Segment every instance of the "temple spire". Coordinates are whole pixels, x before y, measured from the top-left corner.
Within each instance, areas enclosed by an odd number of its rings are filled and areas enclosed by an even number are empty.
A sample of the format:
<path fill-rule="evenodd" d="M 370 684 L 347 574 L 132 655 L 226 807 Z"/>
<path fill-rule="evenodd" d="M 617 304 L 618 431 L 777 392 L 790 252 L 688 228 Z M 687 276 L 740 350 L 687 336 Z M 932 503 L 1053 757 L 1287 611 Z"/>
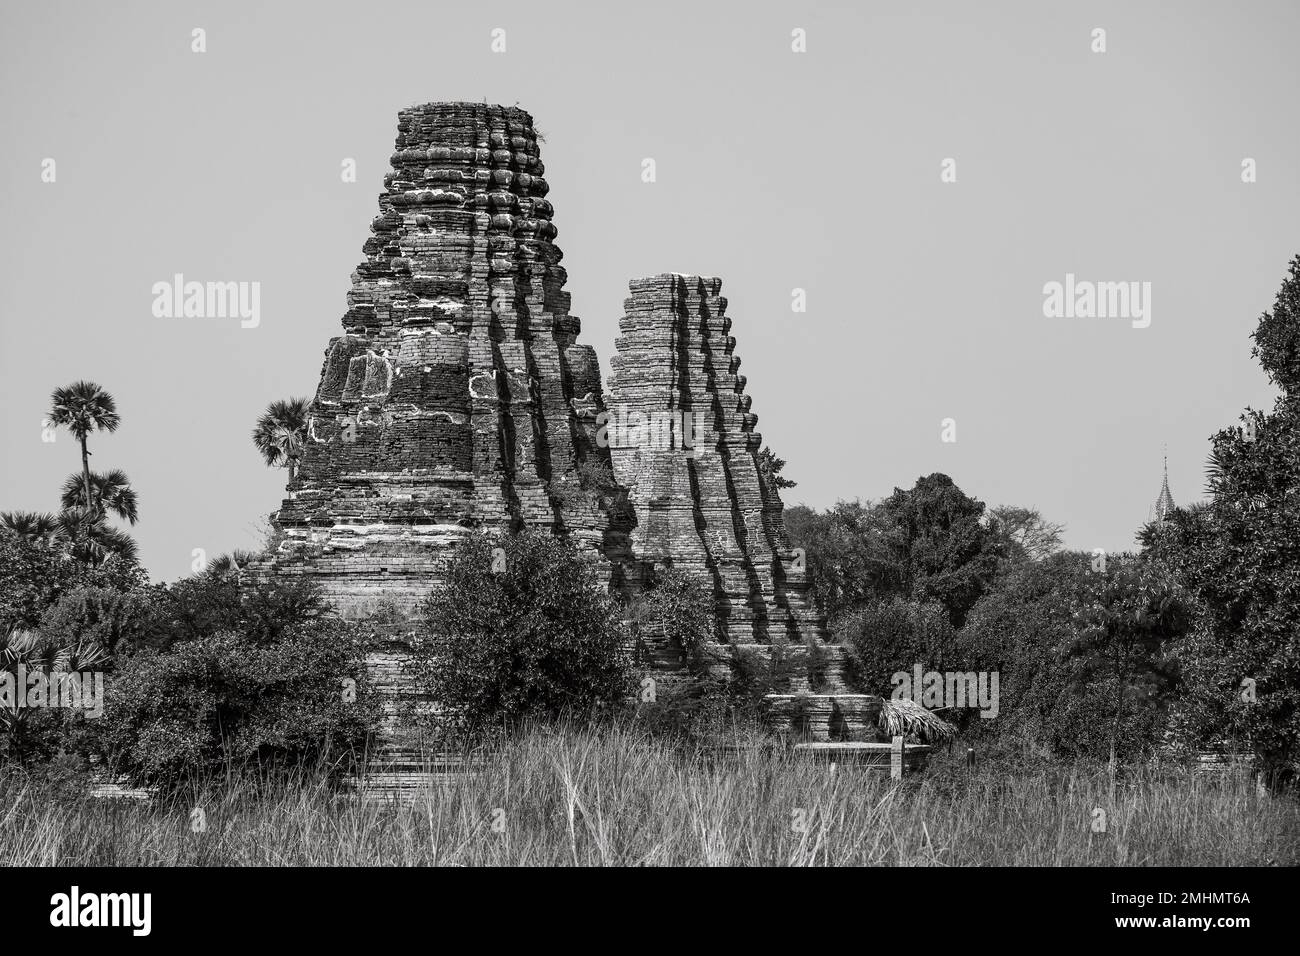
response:
<path fill-rule="evenodd" d="M 1167 456 L 1167 450 L 1164 460 L 1162 487 L 1154 508 L 1155 521 L 1159 522 L 1164 521 L 1176 507 L 1169 489 L 1168 479 Z"/>

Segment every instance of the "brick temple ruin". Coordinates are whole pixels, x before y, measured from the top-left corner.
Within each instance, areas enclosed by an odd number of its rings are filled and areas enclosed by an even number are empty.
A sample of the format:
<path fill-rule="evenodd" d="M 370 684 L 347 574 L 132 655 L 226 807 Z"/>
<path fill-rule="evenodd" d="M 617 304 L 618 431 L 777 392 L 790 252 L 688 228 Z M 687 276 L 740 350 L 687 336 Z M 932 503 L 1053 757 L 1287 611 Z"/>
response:
<path fill-rule="evenodd" d="M 669 274 L 631 281 L 607 406 L 602 391 L 600 365 L 592 347 L 578 344 L 580 320 L 572 315 L 533 119 L 522 109 L 475 103 L 434 103 L 401 110 L 391 168 L 347 300 L 342 333 L 328 342 L 302 460 L 274 522 L 283 540 L 261 572 L 313 577 L 345 617 L 368 618 L 380 607 L 412 619 L 458 538 L 474 530 L 540 529 L 568 538 L 596 560 L 606 583 L 625 596 L 634 595 L 654 566 L 672 565 L 697 577 L 715 596 L 722 650 L 816 656 L 816 674 L 798 672 L 770 702 L 778 722 L 800 719 L 816 740 L 873 720 L 880 698 L 847 692 L 837 646 L 827 644 L 825 624 L 806 595 L 806 583 L 785 534 L 780 496 L 761 466 L 761 446 L 717 278 Z M 389 625 L 370 657 L 381 686 L 400 696 L 403 629 Z M 690 436 L 646 427 L 664 417 L 694 424 Z M 587 475 L 612 473 L 621 493 L 598 494 Z"/>

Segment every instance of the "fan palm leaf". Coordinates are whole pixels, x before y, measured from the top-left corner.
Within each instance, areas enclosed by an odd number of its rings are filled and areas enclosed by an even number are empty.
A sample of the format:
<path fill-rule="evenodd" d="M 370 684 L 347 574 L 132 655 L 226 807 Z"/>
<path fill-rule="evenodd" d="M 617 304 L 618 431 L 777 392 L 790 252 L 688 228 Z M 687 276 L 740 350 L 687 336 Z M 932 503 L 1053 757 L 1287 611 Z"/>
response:
<path fill-rule="evenodd" d="M 1216 497 L 1224 485 L 1226 477 L 1226 462 L 1216 446 L 1208 454 L 1205 465 L 1205 482 L 1204 493 L 1210 497 Z"/>
<path fill-rule="evenodd" d="M 114 528 L 82 507 L 64 509 L 58 517 L 64 530 L 64 534 L 72 543 L 70 550 L 71 555 L 86 564 L 98 565 L 110 560 L 119 560 L 134 564 L 138 559 L 138 549 L 134 540 L 126 533 Z"/>
<path fill-rule="evenodd" d="M 203 573 L 212 577 L 221 578 L 233 573 L 237 574 L 250 562 L 259 557 L 256 552 L 237 549 L 230 553 L 220 555 L 209 562 Z"/>
<path fill-rule="evenodd" d="M 51 397 L 51 409 L 47 417 L 48 424 L 57 427 L 65 427 L 80 440 L 95 430 L 114 432 L 121 423 L 113 396 L 96 383 L 83 380 L 54 390 Z"/>
<path fill-rule="evenodd" d="M 119 468 L 105 473 L 91 472 L 90 477 L 92 493 L 102 509 L 113 513 L 133 526 L 138 520 L 138 496 L 130 484 L 128 476 Z M 84 503 L 83 476 L 74 473 L 65 480 L 62 490 L 62 505 L 64 509 L 76 507 Z"/>
<path fill-rule="evenodd" d="M 21 539 L 33 543 L 41 543 L 50 546 L 63 538 L 64 529 L 57 516 L 49 513 L 27 512 L 0 512 L 0 528 Z"/>
<path fill-rule="evenodd" d="M 294 479 L 306 440 L 310 400 L 306 398 L 291 398 L 270 403 L 265 411 L 259 418 L 252 433 L 252 440 L 268 467 L 288 467 L 290 474 L 290 481 Z"/>

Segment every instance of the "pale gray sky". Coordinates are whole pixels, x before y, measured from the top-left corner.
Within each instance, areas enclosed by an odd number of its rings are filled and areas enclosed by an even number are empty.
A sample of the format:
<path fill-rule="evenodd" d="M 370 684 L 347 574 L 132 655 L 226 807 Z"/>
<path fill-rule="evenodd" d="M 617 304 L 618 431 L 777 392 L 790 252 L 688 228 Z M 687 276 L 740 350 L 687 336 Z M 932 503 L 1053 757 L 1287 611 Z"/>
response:
<path fill-rule="evenodd" d="M 799 483 L 785 499 L 825 507 L 839 498 L 878 497 L 938 469 L 985 502 L 1033 505 L 1068 527 L 1069 546 L 1126 549 L 1158 493 L 1163 442 L 1176 501 L 1199 497 L 1208 435 L 1273 395 L 1250 355 L 1249 334 L 1300 248 L 1300 126 L 1295 121 L 1300 5 L 1292 3 L 502 3 L 71 3 L 9 4 L 0 38 L 0 257 L 1 509 L 54 510 L 62 478 L 79 466 L 72 439 L 42 444 L 40 423 L 52 388 L 84 376 L 117 396 L 123 427 L 92 442 L 95 468 L 122 467 L 140 493 L 142 559 L 156 579 L 188 574 L 194 547 L 213 553 L 258 544 L 253 528 L 282 499 L 285 474 L 263 467 L 247 435 L 268 400 L 313 393 L 388 167 L 400 107 L 435 100 L 485 100 L 527 108 L 547 138 L 542 148 L 575 311 L 608 371 L 628 278 L 672 270 L 721 275 L 761 432 Z M 1135 330 L 1126 319 L 1045 319 L 1042 287 L 1070 273 L 1082 280 L 1151 282 L 1151 327 Z M 180 272 L 188 279 L 261 282 L 261 321 L 154 318 L 151 286 Z M 940 442 L 941 419 L 957 420 L 957 443 Z M 1241 183 L 1242 158 L 1256 159 L 1258 182 Z M 191 53 L 192 28 L 206 29 L 207 53 Z M 807 290 L 807 313 L 791 312 L 793 288 Z M 807 53 L 791 52 L 792 29 L 806 29 Z M 490 52 L 492 29 L 506 30 L 506 53 Z M 341 182 L 340 163 L 356 159 L 357 183 Z M 941 162 L 956 159 L 957 182 L 940 182 Z M 657 182 L 640 181 L 645 157 L 656 159 Z M 1091 52 L 1093 29 L 1106 29 L 1106 53 Z M 43 159 L 56 160 L 56 182 L 42 183 Z"/>

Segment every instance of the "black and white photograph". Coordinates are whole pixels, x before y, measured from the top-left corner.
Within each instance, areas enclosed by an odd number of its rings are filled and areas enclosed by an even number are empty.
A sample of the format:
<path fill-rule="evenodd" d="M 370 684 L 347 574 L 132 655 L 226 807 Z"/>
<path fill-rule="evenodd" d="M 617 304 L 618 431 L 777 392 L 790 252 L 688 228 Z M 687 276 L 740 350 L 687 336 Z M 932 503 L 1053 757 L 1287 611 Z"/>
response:
<path fill-rule="evenodd" d="M 485 3 L 270 0 L 2 0 L 0 74 L 0 875 L 9 933 L 85 942 L 249 938 L 227 920 L 269 919 L 261 940 L 326 941 L 382 924 L 418 938 L 457 916 L 460 897 L 552 893 L 590 906 L 682 903 L 691 890 L 642 870 L 724 868 L 750 923 L 771 869 L 836 868 L 805 886 L 805 914 L 915 943 L 931 919 L 1048 920 L 1067 938 L 1208 939 L 1228 948 L 1289 925 L 1278 871 L 1300 864 L 1300 13 L 1295 0 L 842 0 L 501 0 Z M 599 890 L 558 874 L 545 890 L 517 870 L 624 870 Z M 362 907 L 327 921 L 321 899 Z"/>

